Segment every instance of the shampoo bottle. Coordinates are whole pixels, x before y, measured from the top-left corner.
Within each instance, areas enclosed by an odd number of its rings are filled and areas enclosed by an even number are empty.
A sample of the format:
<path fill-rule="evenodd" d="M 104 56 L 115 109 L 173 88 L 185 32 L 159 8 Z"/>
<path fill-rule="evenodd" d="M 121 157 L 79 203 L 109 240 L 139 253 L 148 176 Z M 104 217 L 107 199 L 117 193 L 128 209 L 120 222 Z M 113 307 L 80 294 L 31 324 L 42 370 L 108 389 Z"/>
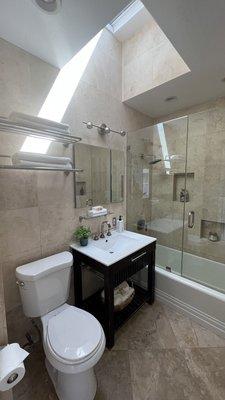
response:
<path fill-rule="evenodd" d="M 117 232 L 123 232 L 124 230 L 124 224 L 123 217 L 121 216 L 119 216 L 119 219 L 117 221 Z"/>

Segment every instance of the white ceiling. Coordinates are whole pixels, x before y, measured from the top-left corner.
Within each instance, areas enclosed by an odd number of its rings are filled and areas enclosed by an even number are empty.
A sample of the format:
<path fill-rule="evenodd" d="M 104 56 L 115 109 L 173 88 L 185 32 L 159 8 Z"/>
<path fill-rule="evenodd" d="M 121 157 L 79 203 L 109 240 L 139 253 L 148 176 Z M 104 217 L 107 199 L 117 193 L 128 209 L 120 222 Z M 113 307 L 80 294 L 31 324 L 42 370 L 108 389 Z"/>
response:
<path fill-rule="evenodd" d="M 125 7 L 129 4 L 130 0 L 62 0 L 62 8 L 58 14 L 47 14 L 37 7 L 32 0 L 0 0 L 0 37 L 18 46 L 55 66 L 60 68 L 76 54 L 81 48 Z"/>
<path fill-rule="evenodd" d="M 225 0 L 143 0 L 143 2 L 159 25 L 191 70 L 191 72 L 166 83 L 125 102 L 137 110 L 148 114 L 152 117 L 156 117 L 169 114 L 175 111 L 213 99 L 218 97 L 225 96 L 225 84 L 220 80 L 225 77 Z M 165 102 L 164 99 L 170 96 L 178 96 L 177 100 L 170 102 Z"/>
<path fill-rule="evenodd" d="M 220 82 L 225 75 L 225 0 L 142 0 L 145 5 L 191 70 L 191 72 L 166 83 L 127 101 L 130 106 L 153 117 L 165 115 L 183 108 L 202 103 L 220 96 L 225 96 L 225 83 Z M 49 15 L 41 11 L 34 5 L 33 0 L 0 0 L 1 11 L 0 16 L 0 36 L 44 60 L 60 68 L 101 29 L 128 5 L 130 0 L 62 0 L 62 8 L 59 14 Z M 163 100 L 170 96 L 177 96 L 178 99 L 170 103 Z"/>

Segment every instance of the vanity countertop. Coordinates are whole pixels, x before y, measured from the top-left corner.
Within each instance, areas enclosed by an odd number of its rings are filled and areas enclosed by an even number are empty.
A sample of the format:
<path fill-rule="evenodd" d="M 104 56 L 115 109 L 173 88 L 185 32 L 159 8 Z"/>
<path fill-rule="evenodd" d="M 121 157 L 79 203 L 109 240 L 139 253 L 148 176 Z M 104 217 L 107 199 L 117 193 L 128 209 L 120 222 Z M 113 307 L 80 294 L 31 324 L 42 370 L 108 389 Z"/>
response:
<path fill-rule="evenodd" d="M 97 261 L 106 266 L 110 266 L 126 257 L 135 252 L 156 241 L 156 238 L 136 233 L 129 231 L 125 230 L 121 233 L 113 231 L 111 236 L 105 236 L 105 238 L 97 240 L 89 239 L 89 242 L 87 246 L 82 246 L 78 243 L 72 243 L 70 247 L 87 256 Z"/>

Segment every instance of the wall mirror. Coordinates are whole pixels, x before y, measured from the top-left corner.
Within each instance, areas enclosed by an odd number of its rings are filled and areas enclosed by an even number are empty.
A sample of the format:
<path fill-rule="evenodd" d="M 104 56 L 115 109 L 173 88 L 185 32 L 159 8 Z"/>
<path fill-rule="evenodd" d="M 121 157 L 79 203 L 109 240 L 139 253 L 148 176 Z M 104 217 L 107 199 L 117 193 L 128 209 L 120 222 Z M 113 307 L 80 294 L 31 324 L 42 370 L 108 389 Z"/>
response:
<path fill-rule="evenodd" d="M 74 175 L 75 203 L 75 208 L 82 208 L 86 207 L 88 201 L 91 201 L 93 205 L 109 204 L 111 202 L 122 202 L 124 198 L 124 188 L 125 162 L 124 153 L 119 150 L 111 150 L 107 148 L 100 147 L 81 143 L 74 145 L 74 153 L 75 165 L 79 165 L 79 168 L 83 169 L 83 172 Z"/>
<path fill-rule="evenodd" d="M 111 202 L 115 203 L 122 202 L 124 199 L 124 194 L 125 174 L 125 161 L 124 154 L 122 151 L 118 150 L 111 150 L 111 198 Z"/>

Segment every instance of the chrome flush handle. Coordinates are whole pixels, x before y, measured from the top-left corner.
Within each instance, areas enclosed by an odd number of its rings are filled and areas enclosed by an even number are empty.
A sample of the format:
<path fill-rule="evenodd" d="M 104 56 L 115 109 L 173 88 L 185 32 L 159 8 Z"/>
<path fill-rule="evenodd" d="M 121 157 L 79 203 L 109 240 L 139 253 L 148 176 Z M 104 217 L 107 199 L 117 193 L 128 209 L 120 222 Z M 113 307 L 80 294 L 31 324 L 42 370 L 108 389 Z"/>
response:
<path fill-rule="evenodd" d="M 26 284 L 22 281 L 16 281 L 16 284 L 21 287 L 24 287 L 25 285 Z"/>

